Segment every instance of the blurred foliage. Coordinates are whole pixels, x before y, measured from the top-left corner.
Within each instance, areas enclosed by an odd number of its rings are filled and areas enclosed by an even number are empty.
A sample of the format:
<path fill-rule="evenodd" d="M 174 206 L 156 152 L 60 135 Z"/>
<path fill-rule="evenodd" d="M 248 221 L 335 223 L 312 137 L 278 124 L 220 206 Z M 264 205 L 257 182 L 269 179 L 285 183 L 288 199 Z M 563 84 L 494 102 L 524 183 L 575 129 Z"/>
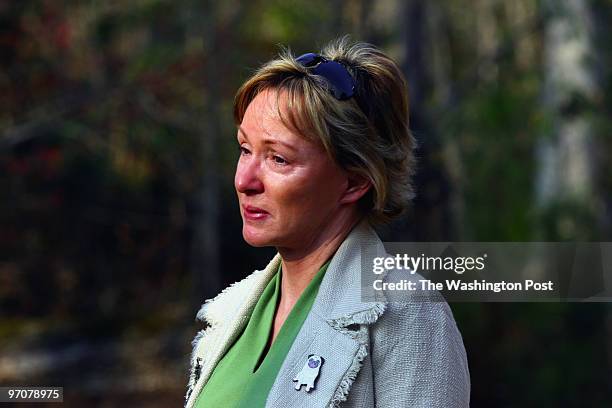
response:
<path fill-rule="evenodd" d="M 580 1 L 591 9 L 599 96 L 591 100 L 576 98 L 569 108 L 589 120 L 597 148 L 590 157 L 597 163 L 596 198 L 556 200 L 545 206 L 536 206 L 536 175 L 539 170 L 538 143 L 554 134 L 559 119 L 546 105 L 542 93 L 547 74 L 543 58 L 546 49 L 544 1 L 444 1 L 440 2 L 260 0 L 244 2 L 140 0 L 129 2 L 38 1 L 0 2 L 0 129 L 0 331 L 0 348 L 16 353 L 38 349 L 70 355 L 75 344 L 86 344 L 78 350 L 99 350 L 102 370 L 81 376 L 83 361 L 77 358 L 51 368 L 12 373 L 0 371 L 0 383 L 64 383 L 73 405 L 132 402 L 149 406 L 180 404 L 190 338 L 197 328 L 190 324 L 203 292 L 212 293 L 264 265 L 272 251 L 251 249 L 241 241 L 241 224 L 232 185 L 236 154 L 232 106 L 233 93 L 254 69 L 287 44 L 296 54 L 315 50 L 328 40 L 344 34 L 380 45 L 405 68 L 411 90 L 413 127 L 419 143 L 418 195 L 410 215 L 382 232 L 387 240 L 468 240 L 479 241 L 564 240 L 609 240 L 611 236 L 612 182 L 612 120 L 612 57 L 609 1 Z M 612 360 L 610 307 L 600 304 L 454 304 L 453 309 L 466 344 L 472 376 L 472 406 L 608 406 Z M 143 347 L 139 361 L 125 357 L 147 337 L 155 345 Z M 159 360 L 172 377 L 156 376 L 149 362 Z M 200 242 L 202 228 L 210 228 L 216 242 Z M 124 385 L 112 381 L 125 375 Z"/>

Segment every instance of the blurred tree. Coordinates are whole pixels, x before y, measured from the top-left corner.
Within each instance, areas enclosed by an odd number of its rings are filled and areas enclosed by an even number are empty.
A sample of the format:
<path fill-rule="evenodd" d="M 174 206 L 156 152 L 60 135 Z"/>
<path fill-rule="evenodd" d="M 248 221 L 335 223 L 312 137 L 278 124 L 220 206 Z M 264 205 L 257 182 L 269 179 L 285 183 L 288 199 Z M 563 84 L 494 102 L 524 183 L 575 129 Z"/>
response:
<path fill-rule="evenodd" d="M 543 213 L 544 229 L 540 235 L 540 239 L 566 239 L 590 240 L 600 238 L 603 203 L 600 199 L 597 173 L 600 167 L 597 158 L 597 139 L 594 134 L 595 128 L 593 122 L 597 113 L 597 106 L 600 99 L 596 66 L 598 53 L 594 47 L 595 22 L 588 2 L 584 0 L 564 0 L 560 1 L 542 1 L 542 7 L 546 20 L 543 68 L 545 73 L 542 98 L 549 124 L 548 133 L 539 139 L 537 148 L 538 172 L 536 187 L 536 202 Z"/>

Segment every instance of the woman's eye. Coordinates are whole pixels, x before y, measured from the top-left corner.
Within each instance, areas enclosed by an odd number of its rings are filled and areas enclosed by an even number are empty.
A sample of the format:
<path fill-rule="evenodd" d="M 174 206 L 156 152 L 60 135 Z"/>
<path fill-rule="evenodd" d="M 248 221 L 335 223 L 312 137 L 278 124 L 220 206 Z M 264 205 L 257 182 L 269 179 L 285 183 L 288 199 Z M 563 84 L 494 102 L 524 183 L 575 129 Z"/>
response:
<path fill-rule="evenodd" d="M 274 154 L 273 159 L 276 164 L 287 164 L 287 161 L 283 158 L 279 156 L 275 155 Z"/>
<path fill-rule="evenodd" d="M 243 146 L 239 146 L 239 151 L 240 155 L 245 155 L 250 153 L 250 152 L 247 148 Z"/>

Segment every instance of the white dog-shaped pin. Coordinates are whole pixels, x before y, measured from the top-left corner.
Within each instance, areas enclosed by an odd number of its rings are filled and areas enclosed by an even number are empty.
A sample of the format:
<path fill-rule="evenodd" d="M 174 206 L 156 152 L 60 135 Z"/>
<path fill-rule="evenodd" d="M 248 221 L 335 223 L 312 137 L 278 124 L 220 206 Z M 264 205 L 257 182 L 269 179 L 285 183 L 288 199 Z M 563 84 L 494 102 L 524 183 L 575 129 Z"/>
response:
<path fill-rule="evenodd" d="M 324 362 L 324 358 L 318 355 L 310 354 L 304 366 L 292 381 L 297 383 L 295 386 L 295 390 L 300 390 L 302 385 L 306 386 L 305 391 L 309 392 L 314 389 L 314 385 L 319 374 L 320 368 Z"/>

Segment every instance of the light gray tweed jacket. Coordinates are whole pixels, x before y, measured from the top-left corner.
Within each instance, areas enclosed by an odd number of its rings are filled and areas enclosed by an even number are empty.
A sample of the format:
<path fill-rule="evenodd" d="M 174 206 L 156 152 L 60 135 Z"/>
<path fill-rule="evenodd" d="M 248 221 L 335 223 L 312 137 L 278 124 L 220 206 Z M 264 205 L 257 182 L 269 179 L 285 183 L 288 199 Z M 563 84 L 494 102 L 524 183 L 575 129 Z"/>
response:
<path fill-rule="evenodd" d="M 360 273 L 361 251 L 366 250 L 384 254 L 382 242 L 365 221 L 356 226 L 339 248 L 327 270 L 312 308 L 292 346 L 268 395 L 266 408 L 371 407 L 408 407 L 449 408 L 469 406 L 470 382 L 465 350 L 450 309 L 445 302 L 430 302 L 416 301 L 411 303 L 375 302 L 361 302 Z M 191 369 L 185 407 L 192 408 L 198 396 L 220 359 L 243 330 L 256 303 L 267 284 L 277 270 L 281 258 L 277 254 L 264 270 L 255 272 L 243 280 L 232 285 L 202 306 L 196 318 L 209 323 L 209 327 L 199 332 L 193 342 Z M 324 357 L 315 389 L 307 393 L 303 389 L 296 391 L 292 380 L 304 365 L 310 353 Z"/>

